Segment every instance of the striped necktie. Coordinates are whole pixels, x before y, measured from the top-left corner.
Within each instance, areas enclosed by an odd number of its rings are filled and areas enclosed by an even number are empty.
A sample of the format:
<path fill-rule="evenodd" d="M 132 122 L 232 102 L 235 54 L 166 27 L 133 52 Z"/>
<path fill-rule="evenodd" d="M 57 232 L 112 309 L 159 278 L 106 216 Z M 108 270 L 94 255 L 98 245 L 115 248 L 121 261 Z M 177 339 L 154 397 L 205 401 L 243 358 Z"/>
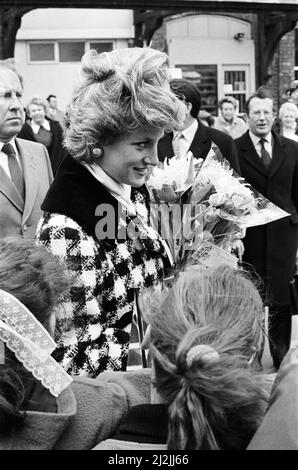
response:
<path fill-rule="evenodd" d="M 24 178 L 13 147 L 11 144 L 6 144 L 1 148 L 2 152 L 6 154 L 8 158 L 8 164 L 12 182 L 15 186 L 24 201 L 25 195 L 25 187 Z"/>

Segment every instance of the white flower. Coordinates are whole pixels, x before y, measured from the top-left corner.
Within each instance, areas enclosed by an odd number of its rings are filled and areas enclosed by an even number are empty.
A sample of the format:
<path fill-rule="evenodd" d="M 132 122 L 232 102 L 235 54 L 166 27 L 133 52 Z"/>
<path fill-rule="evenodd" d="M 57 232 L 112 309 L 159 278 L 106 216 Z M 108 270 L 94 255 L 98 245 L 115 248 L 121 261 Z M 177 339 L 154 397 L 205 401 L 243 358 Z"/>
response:
<path fill-rule="evenodd" d="M 211 206 L 209 207 L 208 207 L 204 215 L 204 220 L 207 222 L 213 222 L 218 219 L 219 215 L 219 214 L 218 210 L 214 209 L 215 208 Z"/>
<path fill-rule="evenodd" d="M 174 156 L 170 159 L 165 160 L 163 168 L 157 167 L 153 169 L 152 173 L 147 182 L 148 186 L 160 190 L 164 185 L 173 186 L 176 192 L 180 192 L 183 191 L 193 183 L 195 172 L 194 167 L 199 163 L 199 160 L 193 158 L 193 154 L 189 151 L 186 158 L 178 158 Z"/>
<path fill-rule="evenodd" d="M 254 200 L 250 198 L 245 196 L 244 194 L 239 193 L 237 194 L 233 194 L 231 198 L 232 201 L 235 208 L 241 208 L 243 209 L 247 207 L 248 208 L 254 201 Z"/>
<path fill-rule="evenodd" d="M 210 196 L 208 201 L 211 206 L 219 206 L 225 203 L 227 199 L 227 198 L 226 194 L 222 193 L 215 193 Z"/>

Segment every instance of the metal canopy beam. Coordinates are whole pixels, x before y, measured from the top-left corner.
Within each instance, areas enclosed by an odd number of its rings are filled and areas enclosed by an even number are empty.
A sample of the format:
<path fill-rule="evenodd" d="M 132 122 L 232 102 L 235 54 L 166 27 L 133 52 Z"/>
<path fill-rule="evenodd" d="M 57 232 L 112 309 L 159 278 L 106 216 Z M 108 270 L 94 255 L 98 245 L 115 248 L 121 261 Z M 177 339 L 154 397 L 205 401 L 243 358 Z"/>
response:
<path fill-rule="evenodd" d="M 0 0 L 0 7 L 58 8 L 89 8 L 130 9 L 142 9 L 146 8 L 155 9 L 174 9 L 178 12 L 196 9 L 203 11 L 215 11 L 219 9 L 223 11 L 230 11 L 248 13 L 246 12 L 269 11 L 275 10 L 282 11 L 286 11 L 298 9 L 298 0 L 273 0 L 269 2 L 265 0 L 249 0 L 245 1 L 229 0 L 140 0 Z"/>

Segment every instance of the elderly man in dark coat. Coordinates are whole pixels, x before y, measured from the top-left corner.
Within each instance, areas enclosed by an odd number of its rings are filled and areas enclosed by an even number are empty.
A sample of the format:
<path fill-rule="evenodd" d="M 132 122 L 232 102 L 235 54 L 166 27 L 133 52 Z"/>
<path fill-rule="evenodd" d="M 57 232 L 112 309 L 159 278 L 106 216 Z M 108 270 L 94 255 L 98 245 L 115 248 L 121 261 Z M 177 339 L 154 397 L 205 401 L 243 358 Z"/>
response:
<path fill-rule="evenodd" d="M 243 260 L 253 266 L 264 282 L 266 297 L 266 302 L 269 306 L 269 344 L 274 367 L 278 368 L 289 347 L 291 327 L 291 320 L 289 292 L 289 283 L 294 273 L 297 248 L 298 200 L 298 143 L 278 135 L 271 131 L 274 119 L 273 100 L 263 89 L 248 99 L 247 108 L 249 130 L 241 137 L 235 141 L 237 147 L 242 176 L 257 190 L 275 204 L 292 215 L 269 224 L 248 229 L 244 241 L 245 250 Z"/>
<path fill-rule="evenodd" d="M 158 157 L 161 162 L 175 155 L 184 158 L 189 150 L 192 152 L 195 158 L 201 158 L 205 159 L 211 147 L 212 140 L 218 146 L 224 158 L 228 160 L 233 169 L 240 173 L 240 168 L 236 148 L 233 139 L 225 133 L 204 125 L 201 121 L 197 119 L 201 106 L 201 96 L 197 87 L 191 82 L 185 79 L 175 79 L 171 81 L 171 87 L 177 96 L 184 100 L 187 107 L 186 117 L 184 123 L 183 128 L 173 133 L 167 134 L 159 141 L 158 148 Z"/>

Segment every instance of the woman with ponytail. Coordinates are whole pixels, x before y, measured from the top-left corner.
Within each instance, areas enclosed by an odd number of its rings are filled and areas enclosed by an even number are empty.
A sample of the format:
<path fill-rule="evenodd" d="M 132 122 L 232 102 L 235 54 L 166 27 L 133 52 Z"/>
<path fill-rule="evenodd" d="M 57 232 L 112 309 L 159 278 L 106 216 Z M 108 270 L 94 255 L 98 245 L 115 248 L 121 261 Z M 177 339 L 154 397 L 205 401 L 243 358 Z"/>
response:
<path fill-rule="evenodd" d="M 251 281 L 240 272 L 226 266 L 221 266 L 217 268 L 181 273 L 177 281 L 169 290 L 146 301 L 147 320 L 150 325 L 150 349 L 152 356 L 154 403 L 142 405 L 131 409 L 125 421 L 121 425 L 116 436 L 98 445 L 95 449 L 133 449 L 206 450 L 226 449 L 231 450 L 246 449 L 265 413 L 268 395 L 262 376 L 255 370 L 254 363 L 262 341 L 262 317 L 263 307 L 259 293 Z"/>
<path fill-rule="evenodd" d="M 158 164 L 157 144 L 164 132 L 180 125 L 184 120 L 185 106 L 170 89 L 168 78 L 168 55 L 150 48 L 127 48 L 99 54 L 95 51 L 87 52 L 82 59 L 81 70 L 82 76 L 69 105 L 66 119 L 65 146 L 69 153 L 58 170 L 54 181 L 42 205 L 44 213 L 37 230 L 37 240 L 63 261 L 68 269 L 76 275 L 66 309 L 57 313 L 57 328 L 60 334 L 55 357 L 70 374 L 96 377 L 105 370 L 126 371 L 133 316 L 137 294 L 144 289 L 161 284 L 164 272 L 164 263 L 167 259 L 163 244 L 158 234 L 149 224 L 149 195 L 144 183 L 152 167 Z"/>

